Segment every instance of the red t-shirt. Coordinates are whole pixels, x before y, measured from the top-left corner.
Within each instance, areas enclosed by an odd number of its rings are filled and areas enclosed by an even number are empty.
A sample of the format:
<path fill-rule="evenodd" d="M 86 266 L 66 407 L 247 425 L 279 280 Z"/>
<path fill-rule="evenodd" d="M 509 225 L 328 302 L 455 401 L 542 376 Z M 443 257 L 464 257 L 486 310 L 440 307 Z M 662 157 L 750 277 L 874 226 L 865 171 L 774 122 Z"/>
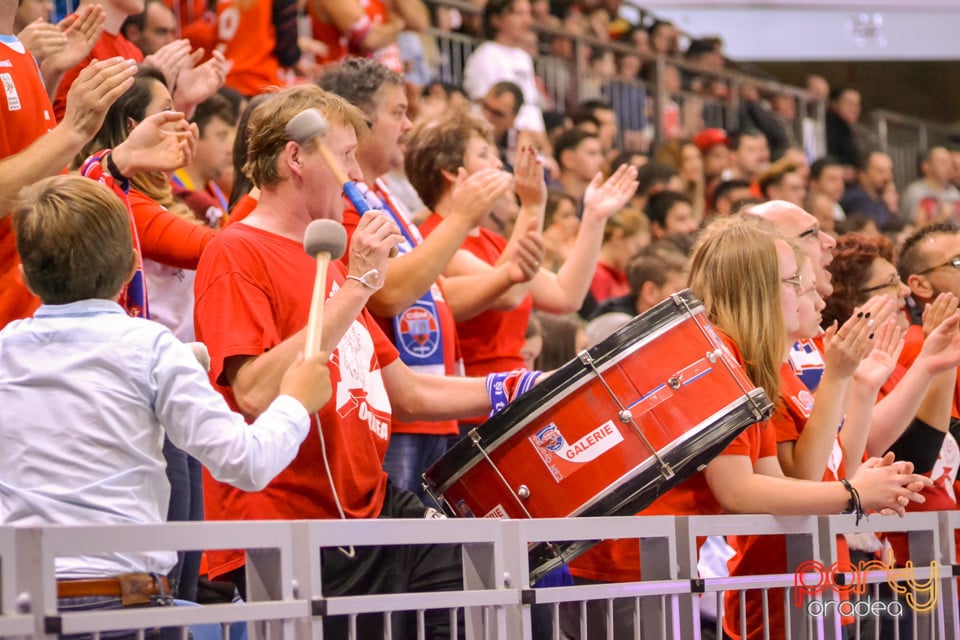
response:
<path fill-rule="evenodd" d="M 207 345 L 211 356 L 211 379 L 234 410 L 237 406 L 230 388 L 217 384 L 226 358 L 233 356 L 259 356 L 304 328 L 308 318 L 316 266 L 299 242 L 240 223 L 225 228 L 205 251 L 197 271 L 195 317 L 196 337 Z M 329 367 L 334 395 L 319 412 L 330 470 L 342 508 L 348 518 L 378 518 L 385 495 L 387 477 L 382 466 L 390 435 L 391 408 L 380 370 L 397 359 L 397 352 L 365 310 L 355 320 L 331 355 Z M 206 473 L 204 478 L 205 516 L 211 520 L 305 519 L 339 517 L 324 465 L 316 415 L 311 430 L 293 462 L 261 492 L 248 493 L 216 481 Z M 220 575 L 244 565 L 243 551 L 208 551 L 211 576 Z M 344 282 L 345 270 L 338 260 L 329 265 L 327 280 L 328 297 Z"/>
<path fill-rule="evenodd" d="M 757 575 L 787 572 L 786 536 L 766 536 L 730 536 L 727 541 L 737 553 L 727 562 L 731 576 Z M 813 406 L 813 396 L 787 363 L 780 366 L 781 397 L 770 422 L 774 430 L 777 444 L 784 442 L 796 442 L 806 424 Z M 747 637 L 752 640 L 762 638 L 763 630 L 762 593 L 756 590 L 746 591 Z M 786 622 L 783 608 L 784 590 L 774 588 L 767 591 L 769 605 L 767 626 L 770 630 L 772 638 L 782 637 Z M 724 595 L 724 632 L 733 639 L 739 639 L 740 621 L 739 591 L 727 591 Z M 844 454 L 837 435 L 823 475 L 823 482 L 837 481 L 845 476 Z M 844 537 L 838 536 L 838 560 L 849 562 L 849 553 Z M 844 625 L 853 622 L 853 618 L 844 618 Z"/>
<path fill-rule="evenodd" d="M 195 22 L 184 24 L 183 36 L 189 39 L 194 48 L 204 48 L 208 56 L 213 48 L 220 50 L 226 58 L 232 62 L 225 84 L 246 96 L 256 96 L 271 87 L 278 87 L 284 84 L 280 76 L 280 66 L 275 53 L 276 45 L 276 28 L 272 17 L 273 3 L 262 1 L 247 3 L 248 7 L 242 10 L 234 0 L 219 0 L 216 4 L 216 22 L 205 20 L 207 0 L 194 0 L 193 6 L 189 6 L 189 0 L 180 0 L 181 15 L 197 17 Z M 168 6 L 173 4 L 168 0 Z"/>
<path fill-rule="evenodd" d="M 640 567 L 639 546 L 636 539 L 616 539 L 602 542 L 571 562 L 569 566 L 572 575 L 591 580 L 610 582 L 622 582 L 640 580 Z M 656 500 L 638 515 L 717 515 L 724 512 L 710 490 L 703 472 L 697 472 Z M 773 430 L 767 422 L 751 424 L 718 455 L 737 455 L 749 457 L 753 466 L 761 458 L 777 455 Z M 738 349 L 729 338 L 717 330 L 717 332 L 737 361 L 742 365 L 742 357 Z"/>
<path fill-rule="evenodd" d="M 436 346 L 442 350 L 443 364 L 434 366 L 419 366 L 408 363 L 414 371 L 443 375 L 457 375 L 460 360 L 455 321 L 453 314 L 443 296 L 439 282 L 435 282 L 431 287 L 431 293 L 440 325 L 439 331 L 440 343 Z M 404 422 L 394 419 L 392 430 L 396 433 L 403 433 L 441 435 L 458 435 L 457 420 Z M 386 212 L 403 228 L 406 241 L 400 249 L 401 253 L 406 253 L 422 242 L 422 237 L 416 226 L 405 219 L 395 203 L 390 199 L 391 205 L 397 215 Z M 347 201 L 343 216 L 343 224 L 347 232 L 349 243 L 360 221 L 360 216 L 353 205 Z M 398 346 L 393 317 L 384 317 L 373 315 L 375 319 L 387 337 L 399 349 L 405 349 L 403 336 Z M 435 327 L 431 327 L 432 331 L 425 334 L 420 340 L 436 340 Z M 409 314 L 422 314 L 417 307 L 412 307 L 401 314 L 401 318 Z M 373 190 L 383 200 L 390 198 L 376 185 Z M 344 257 L 349 257 L 349 245 Z M 416 338 L 407 335 L 407 340 Z"/>
<path fill-rule="evenodd" d="M 624 296 L 631 293 L 627 276 L 625 271 L 619 270 L 598 261 L 590 288 L 590 292 L 597 303 L 599 303 L 610 298 Z"/>
<path fill-rule="evenodd" d="M 95 59 L 104 60 L 118 56 L 141 63 L 143 62 L 144 57 L 141 51 L 121 34 L 111 34 L 104 32 L 94 46 L 90 54 L 80 63 L 65 73 L 57 89 L 53 106 L 57 120 L 61 120 L 65 113 L 67 93 L 81 71 Z"/>
<path fill-rule="evenodd" d="M 521 352 L 524 343 L 526 330 L 533 304 L 532 296 L 528 294 L 519 306 L 509 311 L 488 310 L 469 320 L 457 323 L 457 332 L 468 376 L 484 376 L 490 373 L 506 371 L 525 367 Z M 480 229 L 477 236 L 468 236 L 462 247 L 490 265 L 496 264 L 508 243 L 505 239 L 485 229 Z M 433 212 L 419 228 L 425 238 L 443 219 Z"/>
<path fill-rule="evenodd" d="M 0 73 L 5 99 L 0 100 L 0 157 L 7 158 L 22 151 L 55 126 L 53 111 L 35 60 L 14 36 L 0 36 Z M 25 288 L 19 272 L 20 261 L 17 254 L 10 216 L 0 217 L 0 329 L 12 320 L 30 317 L 41 302 Z"/>

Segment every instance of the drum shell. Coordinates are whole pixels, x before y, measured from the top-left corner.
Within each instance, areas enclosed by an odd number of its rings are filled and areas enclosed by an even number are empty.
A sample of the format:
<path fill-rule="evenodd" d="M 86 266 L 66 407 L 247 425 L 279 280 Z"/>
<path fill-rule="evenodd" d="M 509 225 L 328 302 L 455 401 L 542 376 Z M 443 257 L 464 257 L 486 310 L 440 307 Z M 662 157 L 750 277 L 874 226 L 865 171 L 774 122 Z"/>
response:
<path fill-rule="evenodd" d="M 442 496 L 448 511 L 460 516 L 526 518 L 589 515 L 620 515 L 626 507 L 636 512 L 696 469 L 684 464 L 681 477 L 669 462 L 682 454 L 684 462 L 692 459 L 688 439 L 709 440 L 714 447 L 727 445 L 743 428 L 769 414 L 770 402 L 753 384 L 706 320 L 702 306 L 688 290 L 658 305 L 558 372 L 461 441 L 424 475 L 429 492 Z M 722 448 L 697 455 L 697 466 L 719 453 Z M 633 496 L 638 486 L 655 487 L 644 496 Z M 581 360 L 593 360 L 600 376 Z M 632 423 L 622 413 L 620 404 L 628 408 Z M 725 430 L 722 434 L 708 432 L 719 427 Z"/>

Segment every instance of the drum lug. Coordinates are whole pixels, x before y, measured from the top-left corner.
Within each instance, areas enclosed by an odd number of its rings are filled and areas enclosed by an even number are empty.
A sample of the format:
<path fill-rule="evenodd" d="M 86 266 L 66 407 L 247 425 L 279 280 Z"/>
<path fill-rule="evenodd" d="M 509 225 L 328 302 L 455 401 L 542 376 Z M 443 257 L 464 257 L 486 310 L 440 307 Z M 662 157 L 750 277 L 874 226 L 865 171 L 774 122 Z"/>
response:
<path fill-rule="evenodd" d="M 672 389 L 677 390 L 680 388 L 682 380 L 681 376 L 679 374 L 675 374 L 668 379 L 667 383 Z"/>
<path fill-rule="evenodd" d="M 628 409 L 624 409 L 619 412 L 618 417 L 620 421 L 626 424 L 632 423 L 633 417 L 632 412 Z"/>
<path fill-rule="evenodd" d="M 531 494 L 530 490 L 527 485 L 520 485 L 517 490 L 517 496 L 522 499 L 528 500 Z"/>
<path fill-rule="evenodd" d="M 721 355 L 721 351 L 717 348 L 716 350 L 707 352 L 705 355 L 706 358 L 710 363 L 715 364 Z"/>

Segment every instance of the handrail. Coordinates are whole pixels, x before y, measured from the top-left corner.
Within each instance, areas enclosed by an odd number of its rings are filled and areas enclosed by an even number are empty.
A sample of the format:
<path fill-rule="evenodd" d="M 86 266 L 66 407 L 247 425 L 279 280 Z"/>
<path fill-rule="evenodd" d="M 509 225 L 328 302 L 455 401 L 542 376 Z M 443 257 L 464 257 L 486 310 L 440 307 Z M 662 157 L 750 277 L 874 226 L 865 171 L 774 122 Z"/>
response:
<path fill-rule="evenodd" d="M 830 567 L 837 533 L 905 531 L 911 536 L 911 548 L 923 549 L 916 560 L 927 565 L 913 577 L 922 581 L 935 572 L 943 593 L 934 617 L 924 622 L 937 638 L 957 640 L 960 626 L 952 568 L 955 562 L 954 532 L 960 529 L 960 512 L 909 513 L 903 518 L 874 515 L 859 524 L 853 516 L 736 516 L 576 518 L 521 520 L 400 520 L 176 523 L 156 525 L 0 528 L 0 582 L 4 587 L 0 624 L 0 636 L 31 633 L 40 638 L 54 629 L 70 632 L 90 632 L 168 624 L 256 622 L 254 626 L 287 637 L 315 637 L 321 616 L 440 608 L 465 609 L 472 628 L 487 630 L 472 637 L 530 639 L 530 604 L 540 604 L 555 609 L 558 605 L 624 597 L 646 599 L 656 615 L 642 623 L 671 629 L 671 637 L 693 637 L 682 630 L 699 628 L 698 594 L 705 592 L 761 590 L 789 585 L 789 573 L 805 560 L 817 560 Z M 178 610 L 135 609 L 78 613 L 57 613 L 53 573 L 55 556 L 107 552 L 235 546 L 248 549 L 248 571 L 257 576 L 253 601 L 242 605 L 220 605 Z M 322 594 L 318 550 L 347 542 L 354 545 L 464 543 L 465 583 L 464 591 L 328 597 Z M 605 538 L 637 539 L 644 560 L 643 581 L 531 590 L 527 581 L 529 544 L 550 540 L 594 540 Z M 787 566 L 765 575 L 700 580 L 695 561 L 699 537 L 708 534 L 788 535 L 792 538 Z M 831 637 L 832 617 L 826 628 L 812 620 L 817 638 Z M 824 601 L 837 598 L 831 591 L 814 596 Z M 868 575 L 870 583 L 884 580 L 882 573 Z M 790 611 L 802 623 L 803 610 Z"/>

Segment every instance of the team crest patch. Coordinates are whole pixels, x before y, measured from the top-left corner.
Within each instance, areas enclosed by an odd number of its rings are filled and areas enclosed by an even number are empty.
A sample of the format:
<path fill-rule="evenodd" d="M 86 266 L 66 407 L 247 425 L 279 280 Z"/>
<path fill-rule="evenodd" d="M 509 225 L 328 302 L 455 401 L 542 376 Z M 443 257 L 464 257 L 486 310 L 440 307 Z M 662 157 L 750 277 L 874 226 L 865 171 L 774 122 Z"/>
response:
<path fill-rule="evenodd" d="M 562 435 L 557 427 L 554 423 L 551 423 L 536 433 L 535 438 L 535 444 L 538 448 L 542 448 L 552 452 L 556 452 L 563 448 L 565 443 Z"/>
<path fill-rule="evenodd" d="M 415 358 L 424 359 L 430 357 L 437 351 L 440 341 L 440 334 L 437 319 L 429 310 L 419 306 L 412 306 L 401 314 L 397 327 L 400 335 L 399 342 L 404 351 Z"/>

